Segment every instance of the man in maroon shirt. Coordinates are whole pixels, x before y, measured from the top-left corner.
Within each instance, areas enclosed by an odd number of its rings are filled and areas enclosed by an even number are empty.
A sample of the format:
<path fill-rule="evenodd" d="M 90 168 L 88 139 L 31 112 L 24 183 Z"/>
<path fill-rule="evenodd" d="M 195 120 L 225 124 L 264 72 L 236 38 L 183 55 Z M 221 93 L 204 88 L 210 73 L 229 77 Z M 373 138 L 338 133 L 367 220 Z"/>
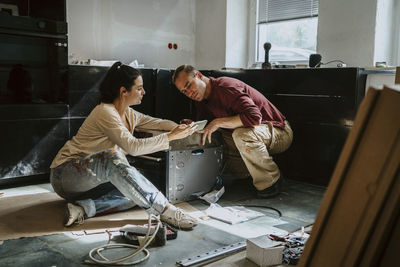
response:
<path fill-rule="evenodd" d="M 239 153 L 253 180 L 254 185 L 258 191 L 258 197 L 271 197 L 279 194 L 279 185 L 281 181 L 279 168 L 273 160 L 271 154 L 281 153 L 289 147 L 293 138 L 293 134 L 288 122 L 278 109 L 259 92 L 255 89 L 241 81 L 233 78 L 227 77 L 214 78 L 205 76 L 193 67 L 189 65 L 183 65 L 174 70 L 173 81 L 179 91 L 191 99 L 197 101 L 197 119 L 207 119 L 211 122 L 200 132 L 203 133 L 202 141 L 204 146 L 207 139 L 210 143 L 212 133 L 221 128 L 230 131 L 222 131 L 225 143 L 228 148 L 228 153 L 232 155 L 232 149 Z"/>

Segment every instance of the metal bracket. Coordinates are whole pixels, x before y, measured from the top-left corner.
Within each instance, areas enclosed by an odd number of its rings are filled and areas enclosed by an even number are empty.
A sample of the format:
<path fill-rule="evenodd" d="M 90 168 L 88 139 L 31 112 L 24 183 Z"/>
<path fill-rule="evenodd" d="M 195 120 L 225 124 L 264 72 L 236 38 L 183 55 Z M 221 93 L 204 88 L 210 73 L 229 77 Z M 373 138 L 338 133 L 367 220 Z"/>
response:
<path fill-rule="evenodd" d="M 162 160 L 162 158 L 154 157 L 146 155 L 139 155 L 134 157 L 145 159 L 150 160 L 157 162 L 161 162 Z"/>
<path fill-rule="evenodd" d="M 180 266 L 184 266 L 185 267 L 200 263 L 201 262 L 209 260 L 223 255 L 242 250 L 246 248 L 246 242 L 245 241 L 236 243 L 223 247 L 195 256 L 175 262 Z"/>

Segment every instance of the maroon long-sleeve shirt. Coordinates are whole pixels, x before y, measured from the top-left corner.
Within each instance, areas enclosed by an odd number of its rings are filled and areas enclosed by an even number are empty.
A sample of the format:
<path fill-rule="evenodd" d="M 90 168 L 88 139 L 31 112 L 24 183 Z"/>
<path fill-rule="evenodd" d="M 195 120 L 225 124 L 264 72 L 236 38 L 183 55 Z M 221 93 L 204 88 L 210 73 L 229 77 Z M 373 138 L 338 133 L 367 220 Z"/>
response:
<path fill-rule="evenodd" d="M 251 127 L 263 123 L 272 123 L 272 125 L 283 129 L 284 127 L 285 116 L 263 95 L 257 90 L 237 79 L 228 77 L 223 77 L 217 78 L 209 77 L 211 84 L 211 93 L 207 99 L 197 103 L 197 119 L 206 119 L 211 120 L 215 118 L 229 117 L 232 116 L 239 115 L 244 127 Z"/>

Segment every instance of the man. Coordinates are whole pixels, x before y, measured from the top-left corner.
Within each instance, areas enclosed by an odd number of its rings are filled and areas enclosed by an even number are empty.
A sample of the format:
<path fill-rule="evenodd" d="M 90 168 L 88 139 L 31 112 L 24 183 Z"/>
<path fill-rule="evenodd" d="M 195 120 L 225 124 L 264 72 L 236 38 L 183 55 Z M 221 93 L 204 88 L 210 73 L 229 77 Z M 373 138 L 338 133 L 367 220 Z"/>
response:
<path fill-rule="evenodd" d="M 203 133 L 202 141 L 204 146 L 207 139 L 210 143 L 212 133 L 219 129 L 231 129 L 227 131 L 222 131 L 225 145 L 228 149 L 228 153 L 232 154 L 233 149 L 239 152 L 253 180 L 253 184 L 258 191 L 258 196 L 266 198 L 274 196 L 280 192 L 279 185 L 282 180 L 278 166 L 272 159 L 271 154 L 281 153 L 289 147 L 293 138 L 293 134 L 288 122 L 278 109 L 259 92 L 242 81 L 228 77 L 213 78 L 205 76 L 192 66 L 188 65 L 182 65 L 176 69 L 172 78 L 177 89 L 191 99 L 197 101 L 197 119 L 207 119 L 211 122 L 200 132 Z"/>

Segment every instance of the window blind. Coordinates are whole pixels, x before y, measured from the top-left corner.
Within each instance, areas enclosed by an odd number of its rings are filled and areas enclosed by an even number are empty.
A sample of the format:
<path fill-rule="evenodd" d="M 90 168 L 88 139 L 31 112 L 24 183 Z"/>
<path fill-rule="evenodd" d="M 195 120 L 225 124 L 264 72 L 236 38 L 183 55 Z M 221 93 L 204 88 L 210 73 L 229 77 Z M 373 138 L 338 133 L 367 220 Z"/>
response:
<path fill-rule="evenodd" d="M 264 23 L 281 21 L 288 20 L 318 16 L 318 0 L 259 0 L 259 7 L 258 24 Z"/>

